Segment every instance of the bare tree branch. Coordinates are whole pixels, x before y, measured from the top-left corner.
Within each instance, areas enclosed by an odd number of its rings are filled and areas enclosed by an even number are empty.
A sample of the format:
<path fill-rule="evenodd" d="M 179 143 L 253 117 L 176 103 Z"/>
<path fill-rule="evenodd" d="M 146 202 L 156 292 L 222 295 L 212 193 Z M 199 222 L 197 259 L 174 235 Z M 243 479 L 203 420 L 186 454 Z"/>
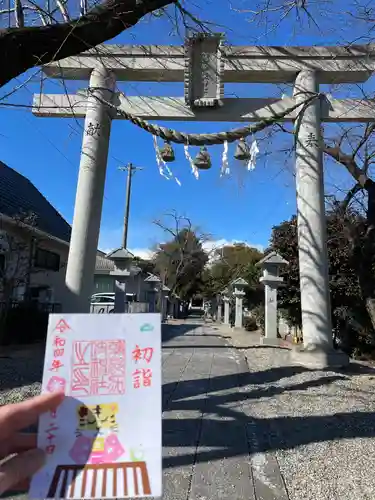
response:
<path fill-rule="evenodd" d="M 364 172 L 357 164 L 353 156 L 346 154 L 337 146 L 332 147 L 327 145 L 323 147 L 324 154 L 325 153 L 339 163 L 346 167 L 348 171 L 352 176 L 360 185 L 364 189 L 366 186 L 366 182 L 369 181 L 369 178 Z"/>
<path fill-rule="evenodd" d="M 78 19 L 68 22 L 36 27 L 10 28 L 0 31 L 0 51 L 2 58 L 0 72 L 0 86 L 4 85 L 30 68 L 78 54 L 110 39 L 138 23 L 139 20 L 149 13 L 174 3 L 174 0 L 107 0 L 102 4 L 95 7 L 84 16 Z"/>

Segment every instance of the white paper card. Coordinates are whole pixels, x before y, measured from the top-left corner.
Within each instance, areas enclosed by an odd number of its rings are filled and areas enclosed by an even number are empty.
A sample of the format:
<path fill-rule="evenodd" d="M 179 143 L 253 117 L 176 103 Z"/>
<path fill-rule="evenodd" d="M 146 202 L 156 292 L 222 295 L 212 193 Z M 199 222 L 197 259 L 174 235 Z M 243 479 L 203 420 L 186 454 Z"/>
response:
<path fill-rule="evenodd" d="M 42 387 L 42 392 L 49 392 L 64 388 L 66 397 L 56 412 L 43 415 L 40 419 L 38 433 L 38 446 L 47 451 L 48 459 L 46 465 L 33 478 L 28 497 L 37 499 L 52 498 L 93 499 L 162 496 L 161 385 L 161 321 L 160 314 L 82 314 L 50 315 Z"/>

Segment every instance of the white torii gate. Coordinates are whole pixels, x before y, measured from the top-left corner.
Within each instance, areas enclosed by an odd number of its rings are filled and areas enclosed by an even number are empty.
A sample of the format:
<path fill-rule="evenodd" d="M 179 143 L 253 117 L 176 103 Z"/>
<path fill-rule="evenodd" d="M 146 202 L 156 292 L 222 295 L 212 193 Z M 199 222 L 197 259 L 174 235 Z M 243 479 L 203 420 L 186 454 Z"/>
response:
<path fill-rule="evenodd" d="M 375 69 L 375 52 L 361 47 L 252 47 L 244 46 L 222 47 L 219 36 L 191 38 L 184 46 L 148 46 L 104 45 L 80 55 L 47 65 L 42 70 L 51 78 L 89 80 L 89 95 L 39 94 L 34 95 L 33 113 L 38 116 L 51 117 L 85 117 L 84 133 L 66 278 L 66 284 L 74 299 L 69 305 L 69 312 L 88 312 L 99 236 L 111 123 L 112 119 L 122 119 L 121 110 L 141 118 L 151 120 L 253 122 L 277 115 L 319 91 L 319 83 L 355 83 L 367 81 Z M 305 357 L 304 365 L 323 366 L 344 363 L 344 358 L 333 354 L 324 198 L 321 122 L 371 122 L 375 120 L 375 104 L 373 100 L 339 99 L 314 100 L 300 112 L 301 108 L 284 117 L 281 121 L 296 122 L 296 178 L 302 321 Z M 224 82 L 253 83 L 277 83 L 294 82 L 294 97 L 281 99 L 253 98 L 223 98 Z M 116 81 L 140 81 L 185 82 L 185 98 L 151 97 L 127 97 L 115 91 Z M 118 111 L 109 106 L 105 102 L 114 104 Z"/>

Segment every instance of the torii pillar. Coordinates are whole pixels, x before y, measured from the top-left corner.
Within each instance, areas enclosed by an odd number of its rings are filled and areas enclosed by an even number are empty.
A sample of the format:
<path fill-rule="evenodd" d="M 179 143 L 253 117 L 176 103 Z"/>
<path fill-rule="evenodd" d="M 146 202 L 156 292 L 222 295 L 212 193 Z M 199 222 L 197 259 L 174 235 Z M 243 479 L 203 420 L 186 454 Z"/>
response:
<path fill-rule="evenodd" d="M 313 101 L 304 109 L 300 112 L 295 122 L 296 152 L 296 175 L 297 211 L 300 286 L 302 321 L 303 348 L 293 353 L 293 361 L 311 368 L 322 369 L 329 366 L 343 366 L 349 362 L 348 356 L 343 353 L 334 350 L 333 344 L 328 267 L 329 269 L 324 191 L 323 154 L 323 139 L 321 131 L 321 115 L 323 102 L 320 98 Z M 294 95 L 296 100 L 302 102 L 311 94 L 319 92 L 319 72 L 312 70 L 301 70 L 297 76 L 295 83 Z"/>
<path fill-rule="evenodd" d="M 63 312 L 78 313 L 90 312 L 90 300 L 93 290 L 93 270 L 95 266 L 98 244 L 107 165 L 112 111 L 107 105 L 97 99 L 96 96 L 108 102 L 112 101 L 115 84 L 114 74 L 99 66 L 92 70 L 89 83 L 92 94 L 88 96 L 78 180 L 68 260 L 66 274 L 66 285 L 69 297 Z"/>

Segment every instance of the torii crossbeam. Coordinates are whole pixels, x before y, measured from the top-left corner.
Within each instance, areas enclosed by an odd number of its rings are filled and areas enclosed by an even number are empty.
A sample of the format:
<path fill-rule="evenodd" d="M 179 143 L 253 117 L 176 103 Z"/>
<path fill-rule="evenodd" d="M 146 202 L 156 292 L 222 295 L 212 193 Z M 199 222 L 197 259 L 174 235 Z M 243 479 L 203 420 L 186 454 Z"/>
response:
<path fill-rule="evenodd" d="M 256 122 L 287 110 L 295 103 L 302 103 L 313 93 L 318 93 L 320 83 L 356 83 L 366 81 L 375 70 L 375 51 L 362 47 L 223 47 L 220 35 L 191 37 L 184 46 L 140 46 L 104 45 L 80 55 L 47 65 L 42 70 L 51 78 L 89 80 L 90 93 L 70 95 L 35 95 L 33 113 L 38 116 L 57 117 L 85 117 L 84 135 L 66 279 L 66 283 L 75 300 L 68 305 L 69 312 L 88 312 L 100 226 L 111 122 L 113 118 L 122 118 L 121 110 L 149 120 Z M 328 261 L 326 238 L 321 122 L 373 122 L 375 118 L 375 102 L 371 100 L 345 99 L 339 100 L 328 97 L 324 100 L 315 99 L 302 111 L 298 110 L 284 117 L 282 121 L 294 121 L 296 129 L 296 175 L 302 319 L 304 346 L 307 353 L 302 363 L 316 367 L 342 365 L 348 358 L 334 354 L 332 343 L 332 330 L 329 297 Z M 294 96 L 282 99 L 224 98 L 224 86 L 226 82 L 249 83 L 277 83 L 294 82 Z M 125 96 L 115 91 L 116 81 L 185 82 L 185 94 L 183 98 Z M 116 113 L 106 102 L 116 106 Z"/>

